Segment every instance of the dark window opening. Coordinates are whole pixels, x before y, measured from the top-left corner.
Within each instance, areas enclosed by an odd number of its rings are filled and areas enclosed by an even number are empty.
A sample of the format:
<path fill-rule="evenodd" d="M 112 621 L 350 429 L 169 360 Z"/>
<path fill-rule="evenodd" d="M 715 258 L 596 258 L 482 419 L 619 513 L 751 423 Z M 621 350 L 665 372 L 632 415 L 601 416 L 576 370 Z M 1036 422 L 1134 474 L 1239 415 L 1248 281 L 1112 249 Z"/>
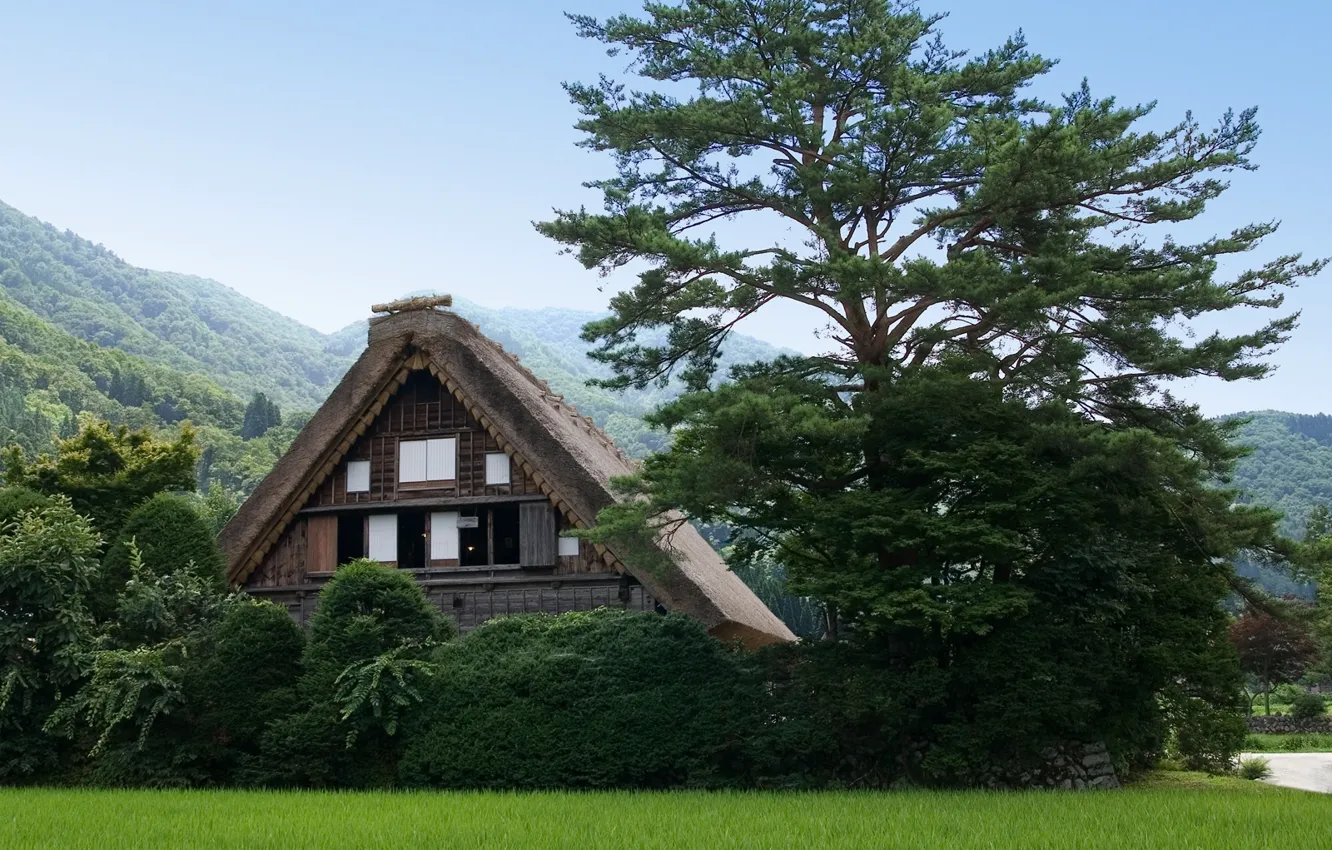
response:
<path fill-rule="evenodd" d="M 441 399 L 441 381 L 428 371 L 424 370 L 417 370 L 410 373 L 400 392 L 404 396 L 411 396 L 411 401 L 416 404 L 439 403 Z"/>
<path fill-rule="evenodd" d="M 482 509 L 465 509 L 460 513 L 459 524 L 459 553 L 461 566 L 484 566 L 490 563 L 488 556 L 488 527 L 486 511 Z"/>
<path fill-rule="evenodd" d="M 337 520 L 337 565 L 341 565 L 366 556 L 365 516 L 361 514 L 341 514 Z"/>
<path fill-rule="evenodd" d="M 493 543 L 495 556 L 494 563 L 501 565 L 512 565 L 520 563 L 519 532 L 519 508 L 517 504 L 495 506 L 492 510 Z"/>
<path fill-rule="evenodd" d="M 398 567 L 405 569 L 424 569 L 426 564 L 426 511 L 404 511 L 398 513 L 397 526 Z"/>

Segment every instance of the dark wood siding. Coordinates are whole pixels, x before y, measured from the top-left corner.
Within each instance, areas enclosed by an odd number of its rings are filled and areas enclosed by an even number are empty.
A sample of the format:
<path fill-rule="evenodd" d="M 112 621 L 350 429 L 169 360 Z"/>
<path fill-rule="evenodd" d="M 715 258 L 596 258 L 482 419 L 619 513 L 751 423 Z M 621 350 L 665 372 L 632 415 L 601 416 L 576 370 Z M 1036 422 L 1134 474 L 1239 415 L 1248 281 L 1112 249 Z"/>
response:
<path fill-rule="evenodd" d="M 535 576 L 498 580 L 477 579 L 463 580 L 422 579 L 427 598 L 465 632 L 493 617 L 524 613 L 558 614 L 607 607 L 649 612 L 656 610 L 657 600 L 633 578 L 601 573 L 561 579 Z M 305 624 L 316 608 L 319 592 L 327 576 L 314 578 L 303 585 L 253 589 L 254 595 L 287 607 L 294 619 Z"/>
<path fill-rule="evenodd" d="M 247 587 L 273 587 L 299 584 L 304 577 L 307 551 L 307 519 L 302 517 L 293 521 L 266 555 L 260 564 L 246 581 Z"/>
<path fill-rule="evenodd" d="M 498 443 L 428 371 L 418 371 L 413 373 L 311 498 L 305 507 L 383 503 L 401 498 L 540 495 L 539 486 L 510 457 L 510 484 L 488 486 L 485 481 L 485 454 L 501 451 Z M 399 439 L 419 440 L 430 437 L 453 437 L 457 439 L 456 480 L 444 486 L 435 487 L 412 484 L 400 490 L 397 480 Z M 347 493 L 347 463 L 351 460 L 370 460 L 370 488 L 368 492 Z"/>
<path fill-rule="evenodd" d="M 556 556 L 556 529 L 554 508 L 547 502 L 533 502 L 520 504 L 519 530 L 520 565 L 526 567 L 542 567 L 554 565 Z"/>

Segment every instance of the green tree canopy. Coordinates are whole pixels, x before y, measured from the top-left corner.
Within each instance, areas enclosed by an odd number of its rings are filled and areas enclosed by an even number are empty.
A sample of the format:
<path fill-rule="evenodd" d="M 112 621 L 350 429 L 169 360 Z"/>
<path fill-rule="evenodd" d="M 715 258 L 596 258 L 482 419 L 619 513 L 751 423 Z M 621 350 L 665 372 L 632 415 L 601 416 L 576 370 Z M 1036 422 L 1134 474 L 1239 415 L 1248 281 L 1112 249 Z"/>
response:
<path fill-rule="evenodd" d="M 72 690 L 82 674 L 82 655 L 92 639 L 92 620 L 83 602 L 97 569 L 98 536 L 89 521 L 73 511 L 67 498 L 23 510 L 0 526 L 0 779 L 20 777 L 54 768 L 56 755 L 51 741 L 40 733 L 47 716 L 63 695 Z"/>
<path fill-rule="evenodd" d="M 983 760 L 1005 757 L 1012 741 L 1103 735 L 1138 755 L 1151 749 L 1166 710 L 1197 728 L 1225 729 L 1219 749 L 1237 746 L 1235 725 L 1197 719 L 1197 704 L 1232 711 L 1239 675 L 1218 608 L 1232 577 L 1226 559 L 1242 548 L 1285 554 L 1271 511 L 1230 507 L 1235 494 L 1206 486 L 1228 475 L 1239 452 L 1228 444 L 1235 425 L 1211 423 L 1167 391 L 1175 378 L 1260 379 L 1264 356 L 1286 337 L 1296 317 L 1279 317 L 1242 334 L 1189 337 L 1174 329 L 1238 307 L 1280 308 L 1286 287 L 1324 266 L 1289 255 L 1222 277 L 1222 262 L 1257 249 L 1276 224 L 1258 223 L 1188 245 L 1161 231 L 1198 218 L 1226 187 L 1227 174 L 1248 170 L 1258 133 L 1254 110 L 1226 113 L 1210 128 L 1189 116 L 1165 129 L 1147 129 L 1153 109 L 1094 97 L 1087 85 L 1053 103 L 1030 92 L 1053 62 L 1029 51 L 1020 36 L 973 58 L 949 49 L 915 4 L 868 0 L 687 0 L 647 4 L 643 17 L 572 18 L 580 34 L 626 54 L 642 89 L 608 79 L 565 87 L 582 115 L 583 146 L 611 154 L 615 173 L 591 184 L 604 192 L 602 211 L 564 211 L 536 227 L 603 273 L 644 265 L 635 285 L 611 298 L 612 316 L 585 326 L 596 357 L 615 370 L 608 386 L 643 386 L 681 372 L 693 392 L 654 415 L 677 439 L 626 487 L 647 497 L 609 508 L 591 534 L 647 561 L 665 561 L 649 543 L 674 514 L 739 526 L 737 557 L 775 556 L 799 590 L 831 603 L 830 635 L 844 625 L 894 664 L 949 671 L 936 735 Z M 827 353 L 732 370 L 733 383 L 708 391 L 718 348 L 739 323 L 778 301 L 801 305 L 829 342 Z M 967 759 L 933 765 L 934 775 L 977 776 Z M 1022 700 L 1039 689 L 1039 711 Z M 752 236 L 773 224 L 769 242 Z"/>
<path fill-rule="evenodd" d="M 137 552 L 147 573 L 156 577 L 188 572 L 218 593 L 226 587 L 224 559 L 217 544 L 214 530 L 202 514 L 195 500 L 179 494 L 158 493 L 136 507 L 128 514 L 117 538 L 106 551 L 95 594 L 99 599 L 98 607 L 105 614 L 115 610 L 115 599 L 132 577 L 131 569 L 132 551 Z"/>
<path fill-rule="evenodd" d="M 241 430 L 241 437 L 246 440 L 262 436 L 271 429 L 282 424 L 280 408 L 263 393 L 257 393 L 251 400 L 246 408 Z"/>
<path fill-rule="evenodd" d="M 104 421 L 84 418 L 76 435 L 59 441 L 54 454 L 43 454 L 30 462 L 16 446 L 7 450 L 4 457 L 6 483 L 25 487 L 51 495 L 63 494 L 69 497 L 76 510 L 90 517 L 104 538 L 114 539 L 128 514 L 136 505 L 162 491 L 192 491 L 195 487 L 195 466 L 198 456 L 194 430 L 186 426 L 173 438 L 157 436 L 146 430 L 132 430 L 124 426 L 116 427 Z"/>

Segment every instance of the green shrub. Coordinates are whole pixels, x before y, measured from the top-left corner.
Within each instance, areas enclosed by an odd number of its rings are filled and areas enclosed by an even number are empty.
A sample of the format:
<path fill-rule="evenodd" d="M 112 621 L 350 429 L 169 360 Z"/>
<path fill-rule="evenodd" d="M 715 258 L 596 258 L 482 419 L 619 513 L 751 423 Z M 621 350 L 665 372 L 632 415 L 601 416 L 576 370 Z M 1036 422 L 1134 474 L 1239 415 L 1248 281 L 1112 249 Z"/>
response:
<path fill-rule="evenodd" d="M 757 781 L 764 786 L 809 787 L 856 785 L 883 787 L 918 768 L 928 720 L 938 717 L 948 680 L 942 672 L 930 668 L 897 669 L 870 651 L 845 643 L 820 643 L 769 647 L 760 656 L 765 697 L 764 722 L 748 730 L 749 746 Z"/>
<path fill-rule="evenodd" d="M 1325 699 L 1321 694 L 1310 692 L 1303 692 L 1293 699 L 1290 712 L 1291 716 L 1298 719 L 1310 719 L 1324 716 L 1327 712 Z"/>
<path fill-rule="evenodd" d="M 201 636 L 185 669 L 184 688 L 196 737 L 202 744 L 215 781 L 224 781 L 239 771 L 248 770 L 259 751 L 261 738 L 267 726 L 293 714 L 299 707 L 296 692 L 305 635 L 286 610 L 269 602 L 242 598 L 230 602 L 224 616 Z"/>
<path fill-rule="evenodd" d="M 360 787 L 380 786 L 392 783 L 402 736 L 393 734 L 371 713 L 359 713 L 345 719 L 338 697 L 342 673 L 393 652 L 402 661 L 425 660 L 434 642 L 453 636 L 453 623 L 442 617 L 410 575 L 370 560 L 357 560 L 342 566 L 320 593 L 318 607 L 309 624 L 309 639 L 302 656 L 298 711 L 271 724 L 261 739 L 261 756 L 248 778 L 261 784 Z M 398 715 L 407 717 L 416 706 L 401 706 Z"/>
<path fill-rule="evenodd" d="M 182 495 L 159 493 L 130 511 L 120 533 L 103 558 L 101 575 L 94 590 L 94 611 L 106 620 L 115 612 L 116 598 L 131 578 L 129 541 L 136 543 L 145 567 L 155 575 L 167 575 L 186 570 L 222 590 L 226 587 L 224 560 L 208 522 L 202 517 L 194 501 Z"/>
<path fill-rule="evenodd" d="M 495 619 L 435 653 L 440 672 L 429 683 L 425 707 L 405 728 L 406 743 L 398 775 L 406 785 L 466 788 L 661 788 L 728 784 L 747 772 L 745 738 L 760 725 L 756 688 L 744 669 L 744 657 L 708 635 L 699 623 L 687 618 L 602 609 L 556 616 L 526 615 Z"/>
<path fill-rule="evenodd" d="M 1262 757 L 1255 756 L 1239 759 L 1238 772 L 1241 778 L 1252 780 L 1261 780 L 1270 777 L 1272 773 L 1269 760 Z"/>
<path fill-rule="evenodd" d="M 36 508 L 44 508 L 51 505 L 51 497 L 22 486 L 11 486 L 0 489 L 0 527 L 16 519 L 20 512 Z"/>
<path fill-rule="evenodd" d="M 425 596 L 421 587 L 409 574 L 373 561 L 357 559 L 341 567 L 320 593 L 317 608 L 309 622 L 309 641 L 303 660 L 302 690 L 313 699 L 331 699 L 336 689 L 336 680 L 348 666 L 375 658 L 405 643 L 423 644 L 452 637 L 456 629 Z"/>
<path fill-rule="evenodd" d="M 1175 752 L 1188 769 L 1216 774 L 1228 773 L 1246 737 L 1246 724 L 1242 715 L 1232 707 L 1217 706 L 1196 697 L 1178 697 L 1173 700 L 1170 714 Z"/>
<path fill-rule="evenodd" d="M 1283 751 L 1294 752 L 1298 752 L 1307 748 L 1310 744 L 1310 740 L 1309 736 L 1301 734 L 1291 734 L 1283 737 L 1278 745 Z"/>

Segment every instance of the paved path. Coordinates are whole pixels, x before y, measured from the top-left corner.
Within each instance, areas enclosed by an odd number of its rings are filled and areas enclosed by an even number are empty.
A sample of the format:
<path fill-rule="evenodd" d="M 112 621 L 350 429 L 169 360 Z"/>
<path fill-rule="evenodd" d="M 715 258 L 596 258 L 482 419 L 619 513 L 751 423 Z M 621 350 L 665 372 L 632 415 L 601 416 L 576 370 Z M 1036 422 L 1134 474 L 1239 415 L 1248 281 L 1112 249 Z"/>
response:
<path fill-rule="evenodd" d="M 1245 757 L 1255 755 L 1268 759 L 1273 774 L 1264 781 L 1279 786 L 1332 794 L 1332 753 L 1246 753 Z"/>

